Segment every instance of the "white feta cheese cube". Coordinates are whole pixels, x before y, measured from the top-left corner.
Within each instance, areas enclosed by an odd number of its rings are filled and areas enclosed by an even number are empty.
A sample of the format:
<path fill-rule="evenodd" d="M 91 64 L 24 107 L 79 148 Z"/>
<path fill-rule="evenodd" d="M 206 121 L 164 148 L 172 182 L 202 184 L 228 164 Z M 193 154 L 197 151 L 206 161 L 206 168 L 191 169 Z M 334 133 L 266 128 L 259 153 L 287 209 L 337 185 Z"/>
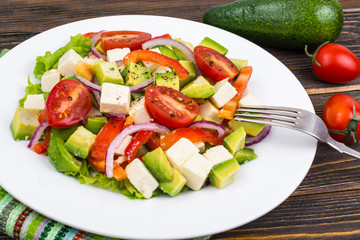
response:
<path fill-rule="evenodd" d="M 214 166 L 220 163 L 230 159 L 234 157 L 233 156 L 223 145 L 217 145 L 219 146 L 215 146 L 208 149 L 203 155 L 206 158 L 212 163 L 212 166 Z"/>
<path fill-rule="evenodd" d="M 194 155 L 198 153 L 199 153 L 199 149 L 189 140 L 185 138 L 182 138 L 179 140 L 167 150 L 166 151 L 165 153 L 172 166 L 177 169 L 180 170 L 181 166 L 190 158 Z"/>
<path fill-rule="evenodd" d="M 201 188 L 205 182 L 212 167 L 213 166 L 211 162 L 203 156 L 198 153 L 194 155 L 184 163 L 181 167 L 180 171 L 184 176 L 186 179 L 186 185 L 193 190 L 197 190 L 201 189 Z"/>
<path fill-rule="evenodd" d="M 124 153 L 126 148 L 129 144 L 131 141 L 133 137 L 130 135 L 128 135 L 123 141 L 123 142 L 118 145 L 115 151 L 115 154 L 118 155 L 125 155 L 125 153 Z"/>
<path fill-rule="evenodd" d="M 24 108 L 31 109 L 44 110 L 45 108 L 45 102 L 43 94 L 33 94 L 31 95 L 27 95 L 27 97 L 24 103 Z"/>
<path fill-rule="evenodd" d="M 112 49 L 107 51 L 107 61 L 110 62 L 115 62 L 123 59 L 130 51 L 130 49 L 128 48 L 115 48 L 117 49 Z"/>
<path fill-rule="evenodd" d="M 72 76 L 76 70 L 76 65 L 79 61 L 83 61 L 83 58 L 77 53 L 72 49 L 71 49 L 65 53 L 59 60 L 58 67 L 58 69 L 62 75 L 66 78 Z"/>
<path fill-rule="evenodd" d="M 142 62 L 146 68 L 147 68 L 152 72 L 157 68 L 161 65 L 160 64 L 153 62 L 146 61 L 142 61 Z"/>
<path fill-rule="evenodd" d="M 125 162 L 126 160 L 127 162 L 127 158 L 124 156 L 118 156 L 114 161 L 118 164 L 120 165 L 121 164 Z"/>
<path fill-rule="evenodd" d="M 243 96 L 242 97 L 239 102 L 239 106 L 246 105 L 258 105 L 262 106 L 264 105 L 262 101 L 255 96 L 249 89 L 250 88 L 246 88 L 246 89 Z"/>
<path fill-rule="evenodd" d="M 131 103 L 129 111 L 129 115 L 132 116 L 135 124 L 147 123 L 151 122 L 151 118 L 152 119 L 147 110 L 145 106 L 145 99 L 144 97 L 140 97 Z"/>
<path fill-rule="evenodd" d="M 106 82 L 102 84 L 102 91 L 100 99 L 100 111 L 104 113 L 123 114 L 128 114 L 130 106 L 131 97 L 130 88 L 127 86 L 110 83 Z"/>
<path fill-rule="evenodd" d="M 41 78 L 41 83 L 42 91 L 45 92 L 50 92 L 53 87 L 61 80 L 61 75 L 59 70 L 55 69 L 48 70 L 50 71 L 45 72 Z"/>
<path fill-rule="evenodd" d="M 136 157 L 133 161 L 126 166 L 125 171 L 129 180 L 140 193 L 146 198 L 150 198 L 152 195 L 153 191 L 157 188 L 159 184 L 142 162 L 137 158 Z"/>
<path fill-rule="evenodd" d="M 172 72 L 172 69 L 168 67 L 162 66 L 161 65 L 158 67 L 153 71 L 152 72 L 153 75 L 155 76 L 156 73 L 163 73 Z"/>
<path fill-rule="evenodd" d="M 207 119 L 213 120 L 220 124 L 222 123 L 223 120 L 224 119 L 218 116 L 219 112 L 220 112 L 219 109 L 214 106 L 210 101 L 206 100 L 205 102 L 200 104 L 200 110 L 199 114 L 202 118 Z"/>
<path fill-rule="evenodd" d="M 210 97 L 210 100 L 214 103 L 216 107 L 220 108 L 224 105 L 230 100 L 237 94 L 237 90 L 228 82 L 228 79 L 224 79 L 224 80 L 217 82 L 214 86 L 216 93 Z"/>

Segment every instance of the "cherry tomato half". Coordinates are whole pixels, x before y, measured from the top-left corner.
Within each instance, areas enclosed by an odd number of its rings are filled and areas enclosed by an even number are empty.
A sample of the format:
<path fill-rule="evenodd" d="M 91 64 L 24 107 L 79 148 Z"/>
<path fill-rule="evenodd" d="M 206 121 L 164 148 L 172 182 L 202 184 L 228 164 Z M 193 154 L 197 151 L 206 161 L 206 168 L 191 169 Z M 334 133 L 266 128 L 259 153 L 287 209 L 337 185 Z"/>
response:
<path fill-rule="evenodd" d="M 347 137 L 349 142 L 351 138 L 351 142 L 356 141 L 359 136 L 360 138 L 360 122 L 357 116 L 360 116 L 360 104 L 356 100 L 349 96 L 344 94 L 336 94 L 328 99 L 324 106 L 323 113 L 323 119 L 326 125 L 329 130 L 330 135 L 336 140 L 342 142 L 347 142 Z M 355 107 L 355 115 L 354 112 L 354 105 Z"/>
<path fill-rule="evenodd" d="M 191 124 L 200 112 L 200 108 L 198 104 L 192 99 L 184 94 L 178 91 L 171 88 L 157 86 L 153 86 L 146 89 L 145 94 L 145 104 L 149 112 L 154 118 L 158 122 L 168 127 L 173 128 L 185 127 Z"/>
<path fill-rule="evenodd" d="M 90 93 L 87 88 L 78 82 L 74 80 L 69 79 L 65 79 L 56 84 L 51 91 L 46 101 L 45 111 L 46 113 L 46 118 L 50 126 L 60 128 L 66 128 L 76 124 L 83 120 L 90 110 L 92 106 L 92 99 Z"/>
<path fill-rule="evenodd" d="M 358 58 L 347 48 L 339 44 L 335 43 L 328 43 L 323 45 L 316 51 L 314 55 L 307 54 L 313 58 L 313 69 L 314 73 L 319 79 L 327 82 L 336 83 L 343 83 L 351 81 L 357 78 L 360 74 L 360 62 Z"/>
<path fill-rule="evenodd" d="M 141 49 L 143 43 L 151 39 L 152 35 L 148 33 L 137 31 L 109 31 L 101 33 L 100 38 L 101 39 L 104 50 L 106 51 L 117 48 L 130 48 L 130 50 L 134 50 Z"/>
<path fill-rule="evenodd" d="M 214 81 L 220 81 L 229 77 L 229 81 L 233 79 L 239 72 L 237 68 L 227 57 L 212 49 L 207 47 L 201 46 L 196 46 L 194 49 L 194 54 L 196 63 L 203 75 L 208 78 Z"/>

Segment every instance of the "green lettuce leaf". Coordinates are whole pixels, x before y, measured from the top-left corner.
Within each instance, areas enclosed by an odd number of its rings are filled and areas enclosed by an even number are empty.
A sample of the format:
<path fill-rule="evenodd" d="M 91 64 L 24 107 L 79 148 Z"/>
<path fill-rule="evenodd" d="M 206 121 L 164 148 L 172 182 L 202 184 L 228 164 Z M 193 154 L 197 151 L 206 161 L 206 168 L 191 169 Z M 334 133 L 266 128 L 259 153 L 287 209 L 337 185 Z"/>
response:
<path fill-rule="evenodd" d="M 123 185 L 123 181 L 117 181 L 116 179 L 112 178 L 108 178 L 103 174 L 100 173 L 96 171 L 90 166 L 86 160 L 82 160 L 82 165 L 79 171 L 80 172 L 73 173 L 75 172 L 65 172 L 66 175 L 69 175 L 74 177 L 78 179 L 81 184 L 88 184 L 93 185 L 91 184 L 97 185 L 104 189 L 109 189 L 113 192 L 120 189 Z"/>
<path fill-rule="evenodd" d="M 28 85 L 25 89 L 25 96 L 19 100 L 19 107 L 24 107 L 24 103 L 27 97 L 27 95 L 35 94 L 39 94 L 43 93 L 41 88 L 41 84 L 40 83 L 34 84 L 30 81 L 30 77 L 28 77 Z M 45 94 L 44 97 L 46 99 L 48 95 L 49 94 Z"/>
<path fill-rule="evenodd" d="M 90 44 L 91 42 L 89 38 L 85 38 L 80 34 L 75 35 L 77 36 L 71 36 L 70 41 L 70 42 L 63 47 L 60 48 L 53 53 L 49 51 L 46 52 L 44 56 L 38 56 L 36 60 L 36 65 L 33 72 L 35 77 L 41 80 L 41 76 L 47 71 L 53 68 L 57 68 L 58 61 L 64 53 L 65 53 L 69 50 L 72 49 L 80 55 L 80 56 L 85 57 L 90 53 Z"/>

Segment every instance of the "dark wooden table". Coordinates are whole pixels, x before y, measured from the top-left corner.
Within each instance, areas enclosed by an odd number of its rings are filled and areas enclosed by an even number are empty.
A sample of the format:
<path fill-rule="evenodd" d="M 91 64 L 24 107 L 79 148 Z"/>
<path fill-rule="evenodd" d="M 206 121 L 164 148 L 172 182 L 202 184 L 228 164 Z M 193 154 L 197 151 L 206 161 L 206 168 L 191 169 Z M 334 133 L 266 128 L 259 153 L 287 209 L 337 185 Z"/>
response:
<path fill-rule="evenodd" d="M 214 235 L 211 239 L 356 239 L 360 239 L 360 161 L 351 157 L 339 153 L 324 144 L 320 143 L 312 166 L 305 179 L 294 193 L 282 204 L 266 215 L 250 223 L 230 231 Z M 112 1 L 86 0 L 71 1 L 65 0 L 50 1 L 46 0 L 2 0 L 0 4 L 0 49 L 11 48 L 31 37 L 48 29 L 67 23 L 88 18 L 113 15 L 136 14 L 158 15 L 176 17 L 201 22 L 204 12 L 212 6 L 232 2 L 228 0 L 200 0 L 196 1 L 184 0 L 154 0 L 150 1 L 132 0 Z M 311 60 L 302 52 L 287 51 L 264 47 L 272 54 L 285 64 L 297 77 L 309 94 L 317 114 L 321 117 L 323 107 L 327 99 L 336 93 L 345 93 L 360 101 L 360 78 L 344 85 L 335 85 L 322 82 L 316 79 L 312 73 Z M 342 33 L 336 42 L 345 45 L 360 58 L 360 0 L 340 0 L 344 10 L 344 25 Z M 360 145 L 352 143 L 351 147 L 360 151 Z M 11 239 L 0 233 L 0 240 Z"/>

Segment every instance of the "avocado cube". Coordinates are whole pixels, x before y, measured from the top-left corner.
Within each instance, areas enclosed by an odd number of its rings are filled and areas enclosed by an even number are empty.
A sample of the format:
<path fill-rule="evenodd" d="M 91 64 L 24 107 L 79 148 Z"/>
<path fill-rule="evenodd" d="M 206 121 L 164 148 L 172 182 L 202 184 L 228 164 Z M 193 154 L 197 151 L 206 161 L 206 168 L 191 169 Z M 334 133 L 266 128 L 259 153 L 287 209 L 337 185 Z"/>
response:
<path fill-rule="evenodd" d="M 81 126 L 77 128 L 77 129 L 69 138 L 65 143 L 65 148 L 71 153 L 80 158 L 85 159 L 86 159 L 88 155 L 95 140 L 96 135 L 91 132 L 82 126 Z"/>
<path fill-rule="evenodd" d="M 191 82 L 182 89 L 181 92 L 188 96 L 192 98 L 207 98 L 213 95 L 216 91 L 214 87 L 214 86 L 211 85 L 209 81 L 202 76 L 200 76 Z"/>
<path fill-rule="evenodd" d="M 99 117 L 96 116 L 92 117 L 87 117 L 85 121 L 85 128 L 92 132 L 94 134 L 98 134 L 98 133 L 105 124 L 107 121 L 107 117 Z"/>
<path fill-rule="evenodd" d="M 178 60 L 178 59 L 175 53 L 168 47 L 164 45 L 160 45 L 156 47 L 159 49 L 159 50 L 161 54 L 174 59 L 177 60 Z"/>
<path fill-rule="evenodd" d="M 248 148 L 244 147 L 246 148 L 241 149 L 237 152 L 236 153 L 234 157 L 240 165 L 248 162 L 256 158 L 257 158 L 257 154 L 255 154 L 254 149 Z"/>
<path fill-rule="evenodd" d="M 230 120 L 228 123 L 229 127 L 233 130 L 235 130 L 239 128 L 239 127 L 243 127 L 246 133 L 250 135 L 255 136 L 261 132 L 265 126 L 265 124 L 253 123 L 241 121 L 234 120 Z"/>
<path fill-rule="evenodd" d="M 246 133 L 243 127 L 239 127 L 239 128 L 224 138 L 224 145 L 227 150 L 233 155 L 238 151 L 243 148 L 245 147 L 245 141 Z"/>
<path fill-rule="evenodd" d="M 133 86 L 139 84 L 144 81 L 152 78 L 151 73 L 149 69 L 145 67 L 140 64 L 137 64 L 132 62 L 127 66 L 127 70 L 123 73 L 125 74 L 125 78 L 126 86 Z"/>
<path fill-rule="evenodd" d="M 186 60 L 180 60 L 179 63 L 186 69 L 189 74 L 187 78 L 183 80 L 180 81 L 180 88 L 182 88 L 186 85 L 188 84 L 195 79 L 196 75 L 195 64 L 193 62 Z"/>
<path fill-rule="evenodd" d="M 247 66 L 248 64 L 248 60 L 236 59 L 232 58 L 228 59 L 236 66 L 239 71 L 243 68 L 241 67 Z"/>
<path fill-rule="evenodd" d="M 183 52 L 178 49 L 174 47 L 172 47 L 172 49 L 177 57 L 178 60 L 189 60 Z M 183 40 L 179 38 L 177 38 L 173 39 L 182 43 L 188 47 L 192 52 L 194 49 L 193 45 L 189 42 L 183 41 Z"/>
<path fill-rule="evenodd" d="M 52 127 L 51 130 L 51 138 L 53 138 L 55 136 L 60 138 L 64 141 L 66 141 L 77 129 L 77 128 L 82 125 L 79 123 L 77 124 L 67 128 L 58 128 Z"/>
<path fill-rule="evenodd" d="M 199 46 L 202 46 L 210 48 L 218 52 L 223 55 L 226 55 L 228 51 L 229 50 L 214 40 L 208 37 L 205 37 L 199 44 Z"/>
<path fill-rule="evenodd" d="M 148 169 L 154 177 L 158 180 L 162 182 L 168 182 L 172 180 L 173 178 L 173 169 L 165 154 L 161 148 L 160 147 L 146 154 L 142 157 L 143 162 Z"/>
<path fill-rule="evenodd" d="M 222 189 L 230 184 L 235 180 L 236 174 L 239 170 L 240 166 L 234 157 L 230 159 L 221 163 L 217 165 L 212 168 L 209 175 L 210 183 L 212 185 L 220 189 Z"/>
<path fill-rule="evenodd" d="M 112 62 L 98 61 L 97 62 L 94 66 L 94 72 L 99 83 L 101 85 L 105 82 L 117 84 L 124 84 L 124 81 L 121 75 L 117 65 L 116 62 Z"/>
<path fill-rule="evenodd" d="M 99 41 L 99 42 L 96 46 L 95 48 L 102 54 L 106 54 L 105 49 L 104 51 L 103 45 L 101 41 Z"/>
<path fill-rule="evenodd" d="M 184 187 L 186 183 L 186 179 L 185 178 L 177 169 L 173 168 L 173 179 L 169 182 L 160 182 L 159 184 L 159 188 L 164 192 L 173 197 L 177 196 L 182 190 Z"/>
<path fill-rule="evenodd" d="M 155 73 L 155 82 L 157 86 L 163 86 L 172 88 L 179 91 L 179 80 L 180 82 L 178 75 L 174 75 L 176 74 L 173 72 L 168 72 L 166 73 Z"/>
<path fill-rule="evenodd" d="M 62 172 L 78 172 L 80 169 L 82 165 L 81 161 L 77 160 L 64 146 L 64 141 L 59 137 L 54 136 L 56 135 L 52 135 L 50 141 L 49 147 L 47 152 L 51 163 L 55 168 L 57 171 Z"/>
<path fill-rule="evenodd" d="M 39 125 L 38 117 L 40 113 L 40 110 L 34 109 L 27 109 L 19 107 L 16 110 L 13 118 L 10 125 L 11 132 L 14 139 L 15 140 L 25 140 L 31 137 Z"/>

